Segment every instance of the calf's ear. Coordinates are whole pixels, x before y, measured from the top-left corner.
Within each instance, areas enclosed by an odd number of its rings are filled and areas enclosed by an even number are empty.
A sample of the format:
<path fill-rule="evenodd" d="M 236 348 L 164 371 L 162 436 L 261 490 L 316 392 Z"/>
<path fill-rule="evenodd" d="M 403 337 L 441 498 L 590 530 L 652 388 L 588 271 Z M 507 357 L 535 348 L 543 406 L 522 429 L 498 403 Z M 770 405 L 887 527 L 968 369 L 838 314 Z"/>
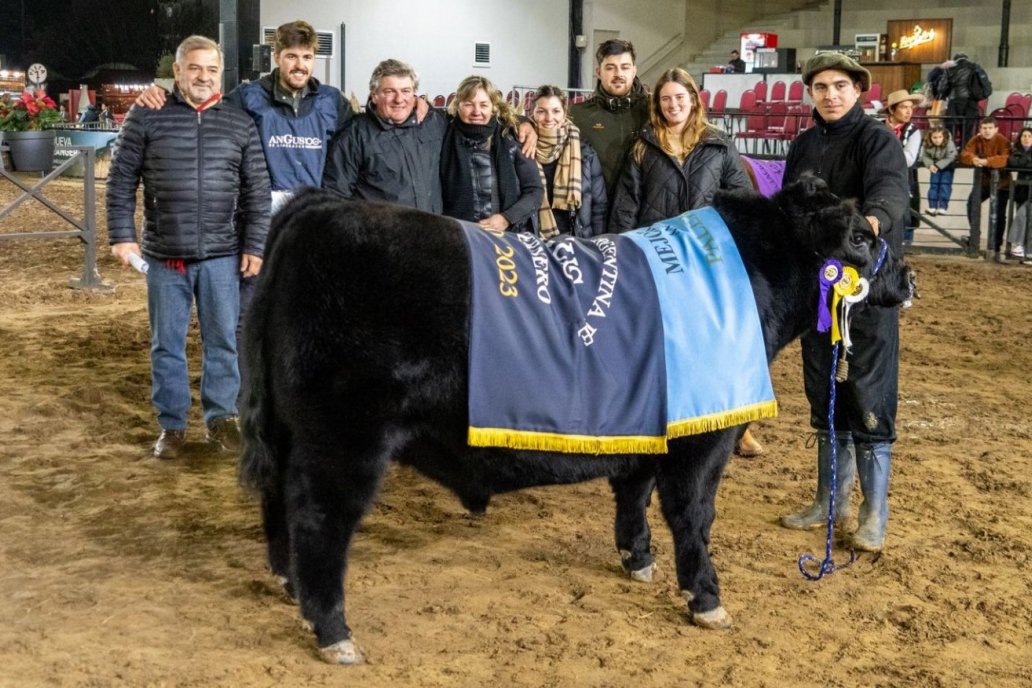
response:
<path fill-rule="evenodd" d="M 827 190 L 829 185 L 821 178 L 811 173 L 804 173 L 799 179 L 803 195 L 807 198 L 813 197 L 819 193 Z"/>

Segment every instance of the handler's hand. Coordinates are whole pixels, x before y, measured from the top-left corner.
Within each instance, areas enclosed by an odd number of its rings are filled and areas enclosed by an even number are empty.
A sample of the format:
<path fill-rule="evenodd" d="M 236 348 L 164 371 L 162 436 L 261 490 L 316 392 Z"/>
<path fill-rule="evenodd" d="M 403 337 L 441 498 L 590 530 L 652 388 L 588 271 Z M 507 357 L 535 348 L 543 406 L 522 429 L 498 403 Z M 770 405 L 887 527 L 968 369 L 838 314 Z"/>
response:
<path fill-rule="evenodd" d="M 499 231 L 504 231 L 510 226 L 508 221 L 502 214 L 495 214 L 479 221 L 479 226 L 488 229 Z"/>
<path fill-rule="evenodd" d="M 415 110 L 418 123 L 422 123 L 426 117 L 430 109 L 430 107 L 427 101 L 424 97 L 420 96 L 416 98 L 416 103 Z"/>
<path fill-rule="evenodd" d="M 151 84 L 139 95 L 135 101 L 135 105 L 145 107 L 151 109 L 159 109 L 164 106 L 166 99 L 166 90 L 155 84 Z"/>
<path fill-rule="evenodd" d="M 126 267 L 130 267 L 129 257 L 131 253 L 142 258 L 142 254 L 139 244 L 135 242 L 123 242 L 111 245 L 111 253 Z"/>
<path fill-rule="evenodd" d="M 875 235 L 880 237 L 880 223 L 877 217 L 873 216 L 865 216 L 865 218 L 870 224 Z"/>
<path fill-rule="evenodd" d="M 249 254 L 242 254 L 240 271 L 244 277 L 253 277 L 259 273 L 263 262 L 262 258 Z"/>
<path fill-rule="evenodd" d="M 529 122 L 521 122 L 518 128 L 517 137 L 522 145 L 522 151 L 525 156 L 533 160 L 536 154 L 536 144 L 538 137 L 535 126 Z"/>

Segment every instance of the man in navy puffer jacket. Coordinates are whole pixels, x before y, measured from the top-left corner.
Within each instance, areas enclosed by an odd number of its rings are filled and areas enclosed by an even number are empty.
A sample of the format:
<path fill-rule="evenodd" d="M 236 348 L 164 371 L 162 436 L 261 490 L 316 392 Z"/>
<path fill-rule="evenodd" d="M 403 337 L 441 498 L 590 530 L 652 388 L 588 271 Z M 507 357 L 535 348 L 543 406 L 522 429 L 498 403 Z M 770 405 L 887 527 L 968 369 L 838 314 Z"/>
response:
<path fill-rule="evenodd" d="M 128 266 L 133 256 L 147 258 L 148 309 L 151 331 L 152 395 L 161 431 L 153 450 L 156 458 L 174 458 L 184 443 L 190 397 L 185 347 L 192 305 L 196 301 L 202 341 L 201 399 L 210 442 L 228 451 L 239 450 L 236 401 L 240 383 L 237 361 L 236 328 L 239 310 L 239 278 L 259 273 L 270 215 L 270 183 L 262 147 L 254 122 L 245 112 L 222 104 L 220 90 L 223 61 L 218 44 L 203 36 L 190 36 L 178 46 L 174 68 L 177 89 L 160 110 L 133 108 L 127 117 L 115 146 L 106 189 L 109 238 L 113 254 Z M 136 190 L 143 179 L 144 223 L 141 246 L 137 241 L 134 219 Z"/>

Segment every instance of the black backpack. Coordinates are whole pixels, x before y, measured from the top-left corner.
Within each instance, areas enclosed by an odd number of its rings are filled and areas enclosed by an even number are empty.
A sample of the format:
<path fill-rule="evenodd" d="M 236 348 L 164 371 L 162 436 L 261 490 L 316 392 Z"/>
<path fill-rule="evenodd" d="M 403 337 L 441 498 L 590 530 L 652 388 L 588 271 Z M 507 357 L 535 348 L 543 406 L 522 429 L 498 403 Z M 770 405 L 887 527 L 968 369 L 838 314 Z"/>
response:
<path fill-rule="evenodd" d="M 972 63 L 971 65 L 972 69 L 969 84 L 969 90 L 973 99 L 978 100 L 982 100 L 988 98 L 992 93 L 992 84 L 987 74 L 980 64 Z"/>

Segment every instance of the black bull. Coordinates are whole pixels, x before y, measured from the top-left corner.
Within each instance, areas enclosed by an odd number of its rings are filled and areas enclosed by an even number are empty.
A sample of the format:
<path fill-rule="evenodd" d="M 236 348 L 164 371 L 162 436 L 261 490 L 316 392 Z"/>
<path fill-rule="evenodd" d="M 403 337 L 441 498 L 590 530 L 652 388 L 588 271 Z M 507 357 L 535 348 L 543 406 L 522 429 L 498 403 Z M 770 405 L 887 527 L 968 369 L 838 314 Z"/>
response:
<path fill-rule="evenodd" d="M 624 569 L 640 580 L 650 579 L 653 563 L 646 509 L 654 487 L 674 539 L 677 579 L 695 623 L 708 628 L 727 628 L 731 619 L 720 604 L 718 578 L 707 553 L 716 492 L 737 431 L 731 429 L 671 440 L 668 455 L 599 456 L 467 447 L 467 369 L 470 272 L 465 242 L 455 221 L 399 207 L 346 201 L 314 189 L 301 194 L 275 218 L 260 282 L 245 326 L 242 479 L 259 491 L 270 566 L 295 596 L 328 662 L 351 663 L 361 659 L 344 616 L 343 581 L 349 545 L 392 460 L 410 465 L 454 492 L 469 511 L 484 512 L 491 495 L 533 486 L 573 483 L 603 477 L 609 479 L 616 502 L 615 539 Z M 768 359 L 814 324 L 821 262 L 832 256 L 870 276 L 881 244 L 852 203 L 839 200 L 813 177 L 788 187 L 771 200 L 749 193 L 720 193 L 714 204 L 732 232 L 747 269 L 761 319 Z M 871 285 L 868 303 L 894 307 L 910 295 L 910 270 L 891 253 Z"/>

